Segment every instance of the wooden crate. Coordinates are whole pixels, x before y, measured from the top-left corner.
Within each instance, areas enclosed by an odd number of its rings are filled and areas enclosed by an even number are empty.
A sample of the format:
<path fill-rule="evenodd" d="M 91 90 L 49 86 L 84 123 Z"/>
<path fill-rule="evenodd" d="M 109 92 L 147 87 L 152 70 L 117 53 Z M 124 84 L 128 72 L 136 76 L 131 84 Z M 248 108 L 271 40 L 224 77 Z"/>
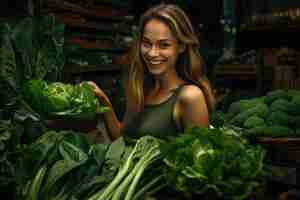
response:
<path fill-rule="evenodd" d="M 259 144 L 263 145 L 267 150 L 267 159 L 273 162 L 278 163 L 288 163 L 299 164 L 300 162 L 300 138 L 287 138 L 289 137 L 281 138 L 260 137 L 259 137 L 257 138 L 256 139 L 256 143 Z"/>

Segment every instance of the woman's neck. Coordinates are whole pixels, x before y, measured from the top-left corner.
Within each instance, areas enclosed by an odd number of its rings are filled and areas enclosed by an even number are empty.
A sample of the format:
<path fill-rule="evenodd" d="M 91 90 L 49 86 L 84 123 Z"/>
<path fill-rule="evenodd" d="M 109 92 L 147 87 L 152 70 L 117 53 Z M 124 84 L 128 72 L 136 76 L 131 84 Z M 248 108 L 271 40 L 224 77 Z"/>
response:
<path fill-rule="evenodd" d="M 176 73 L 169 73 L 158 77 L 154 77 L 154 82 L 153 89 L 160 92 L 168 92 L 178 87 L 178 85 L 180 85 L 184 83 L 184 81 L 180 78 L 178 77 Z"/>

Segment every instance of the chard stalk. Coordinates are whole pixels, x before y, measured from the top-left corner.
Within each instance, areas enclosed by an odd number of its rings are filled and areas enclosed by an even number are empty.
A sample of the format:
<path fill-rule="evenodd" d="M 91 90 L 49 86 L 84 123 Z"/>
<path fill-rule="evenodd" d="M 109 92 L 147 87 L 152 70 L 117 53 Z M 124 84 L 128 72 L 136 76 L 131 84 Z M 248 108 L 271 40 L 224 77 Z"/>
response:
<path fill-rule="evenodd" d="M 134 147 L 134 148 L 126 160 L 126 161 L 119 171 L 116 176 L 111 183 L 110 183 L 99 197 L 98 200 L 107 200 L 108 196 L 112 193 L 122 180 L 127 174 L 129 171 L 133 163 L 134 156 L 136 152 L 137 146 Z M 90 198 L 89 200 L 91 200 Z"/>
<path fill-rule="evenodd" d="M 159 147 L 155 147 L 152 149 L 156 152 L 151 151 L 150 149 L 149 153 L 150 152 L 149 158 L 148 156 L 146 157 L 145 155 L 145 158 L 143 162 L 139 168 L 138 168 L 132 183 L 131 184 L 127 193 L 125 197 L 125 200 L 131 200 L 133 196 L 136 189 L 138 183 L 145 170 L 154 160 L 154 158 L 160 154 L 160 151 L 156 149 Z"/>
<path fill-rule="evenodd" d="M 39 198 L 39 194 L 42 182 L 45 175 L 47 171 L 47 166 L 44 166 L 40 168 L 37 173 L 30 187 L 29 193 L 26 199 L 27 200 L 38 200 Z"/>
<path fill-rule="evenodd" d="M 136 164 L 134 167 L 134 168 L 121 184 L 116 190 L 115 194 L 113 196 L 112 200 L 119 200 L 127 188 L 129 187 L 130 183 L 134 177 L 139 171 L 141 169 L 145 166 L 145 162 L 148 160 L 151 160 L 153 156 L 153 150 L 154 150 L 158 147 L 153 147 L 147 151 L 140 159 Z"/>
<path fill-rule="evenodd" d="M 143 195 L 158 182 L 163 178 L 163 175 L 161 175 L 155 178 L 145 185 L 136 193 L 132 199 L 133 200 L 137 200 L 141 198 L 142 196 Z M 160 186 L 159 185 L 159 189 L 165 186 L 166 185 L 168 184 L 164 184 Z M 156 189 L 155 191 L 157 191 Z"/>

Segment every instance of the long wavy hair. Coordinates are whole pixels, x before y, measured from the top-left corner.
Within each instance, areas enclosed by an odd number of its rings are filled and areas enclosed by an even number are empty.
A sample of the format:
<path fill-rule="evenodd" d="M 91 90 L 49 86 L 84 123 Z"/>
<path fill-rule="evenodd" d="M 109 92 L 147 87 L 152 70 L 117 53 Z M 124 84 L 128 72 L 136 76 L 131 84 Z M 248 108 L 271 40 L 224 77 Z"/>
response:
<path fill-rule="evenodd" d="M 139 111 L 143 110 L 144 106 L 144 95 L 151 85 L 152 78 L 150 73 L 149 73 L 141 55 L 140 47 L 145 25 L 152 19 L 158 19 L 165 23 L 171 30 L 177 39 L 177 41 L 185 46 L 185 51 L 179 55 L 176 66 L 176 71 L 179 77 L 185 81 L 197 85 L 203 91 L 209 111 L 213 111 L 215 104 L 215 100 L 209 81 L 204 73 L 203 64 L 203 60 L 199 52 L 200 43 L 197 36 L 188 17 L 180 7 L 170 4 L 160 4 L 153 7 L 146 11 L 140 18 L 139 27 L 134 45 L 132 49 L 131 56 L 132 61 L 129 66 L 127 84 L 127 105 L 130 110 Z"/>

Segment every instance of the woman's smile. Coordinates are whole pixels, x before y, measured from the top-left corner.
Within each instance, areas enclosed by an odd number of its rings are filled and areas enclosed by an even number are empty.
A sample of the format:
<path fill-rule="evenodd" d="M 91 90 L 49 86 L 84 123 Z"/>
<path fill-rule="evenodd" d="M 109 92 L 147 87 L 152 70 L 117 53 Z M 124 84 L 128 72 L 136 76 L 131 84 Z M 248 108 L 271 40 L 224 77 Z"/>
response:
<path fill-rule="evenodd" d="M 148 63 L 153 66 L 162 64 L 165 62 L 161 60 L 149 60 Z"/>
<path fill-rule="evenodd" d="M 146 23 L 143 34 L 141 44 L 141 54 L 148 68 L 149 72 L 153 75 L 160 75 L 168 73 L 173 73 L 176 65 L 179 49 L 178 41 L 169 27 L 165 23 L 160 21 L 161 20 L 153 19 Z"/>

